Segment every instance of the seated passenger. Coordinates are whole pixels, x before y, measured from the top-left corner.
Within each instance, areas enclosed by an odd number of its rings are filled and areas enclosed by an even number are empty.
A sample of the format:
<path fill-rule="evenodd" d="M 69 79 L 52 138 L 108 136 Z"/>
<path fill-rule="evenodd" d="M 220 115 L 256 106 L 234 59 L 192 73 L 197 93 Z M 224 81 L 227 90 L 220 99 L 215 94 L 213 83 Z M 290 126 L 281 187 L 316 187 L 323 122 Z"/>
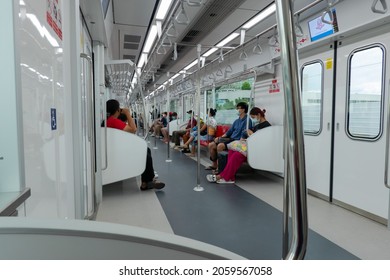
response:
<path fill-rule="evenodd" d="M 161 118 L 159 113 L 155 119 L 154 117 L 152 124 L 149 129 L 149 134 L 150 132 L 152 137 L 156 136 L 154 134 L 155 125 L 156 126 L 160 121 Z"/>
<path fill-rule="evenodd" d="M 165 143 L 169 143 L 169 129 L 168 124 L 167 126 L 162 128 L 161 131 L 161 133 L 163 137 L 163 142 Z M 170 122 L 177 119 L 177 114 L 176 112 L 172 112 L 172 114 L 170 111 L 169 118 L 169 122 Z"/>
<path fill-rule="evenodd" d="M 180 145 L 180 137 L 182 137 L 184 143 L 187 142 L 190 136 L 189 136 L 191 129 L 197 125 L 197 122 L 194 117 L 192 109 L 191 111 L 190 109 L 187 113 L 189 117 L 189 121 L 188 121 L 187 125 L 184 130 L 181 130 L 173 131 L 172 136 L 172 140 L 175 144 L 174 148 L 178 148 Z"/>
<path fill-rule="evenodd" d="M 138 130 L 131 115 L 129 110 L 125 108 L 121 109 L 118 100 L 112 99 L 107 101 L 106 105 L 107 109 L 107 127 L 123 130 L 127 132 L 134 133 Z M 141 175 L 141 179 L 142 183 L 140 188 L 141 190 L 156 189 L 162 189 L 165 185 L 164 183 L 154 180 L 155 174 L 153 167 L 153 161 L 151 155 L 151 150 L 147 147 L 147 151 L 146 166 L 145 170 Z M 118 118 L 122 113 L 127 117 L 127 124 Z M 129 156 L 131 161 L 131 155 L 127 155 Z"/>
<path fill-rule="evenodd" d="M 201 135 L 200 139 L 209 142 L 214 140 L 216 130 L 217 126 L 217 122 L 214 118 L 217 110 L 215 109 L 210 108 L 209 110 L 208 117 L 206 123 L 201 123 L 200 135 Z M 188 141 L 183 145 L 183 151 L 181 151 L 185 153 L 190 152 L 189 150 L 189 146 L 192 142 L 191 156 L 195 156 L 195 148 L 197 144 L 197 137 L 198 133 L 196 128 L 194 131 L 190 133 L 190 137 Z"/>
<path fill-rule="evenodd" d="M 151 136 L 159 137 L 162 136 L 161 131 L 162 128 L 167 126 L 168 121 L 167 118 L 167 112 L 164 112 L 162 115 L 162 117 L 156 121 L 156 122 L 153 129 L 153 134 Z"/>
<path fill-rule="evenodd" d="M 247 160 L 247 157 L 238 151 L 229 150 L 228 154 L 227 163 L 224 169 L 220 174 L 216 175 L 209 174 L 206 177 L 209 182 L 215 182 L 219 184 L 235 184 L 235 175 L 240 166 Z M 271 124 L 266 120 L 265 115 L 266 109 L 262 110 L 257 107 L 253 107 L 250 112 L 250 115 L 254 123 L 258 123 L 254 126 L 253 130 L 249 129 L 247 131 L 247 135 L 250 137 L 256 131 L 266 127 L 271 126 Z"/>
<path fill-rule="evenodd" d="M 209 147 L 208 145 L 210 155 L 210 159 L 213 164 L 205 168 L 207 170 L 216 170 L 218 166 L 217 165 L 217 161 L 218 155 L 217 153 L 227 149 L 227 144 L 235 140 L 239 140 L 239 139 L 243 138 L 246 128 L 247 123 L 247 119 L 248 105 L 244 102 L 239 102 L 236 106 L 237 109 L 238 119 L 235 120 L 229 130 L 225 134 L 220 137 L 216 137 L 213 142 L 209 143 Z M 252 129 L 252 124 L 250 121 L 248 129 Z"/>

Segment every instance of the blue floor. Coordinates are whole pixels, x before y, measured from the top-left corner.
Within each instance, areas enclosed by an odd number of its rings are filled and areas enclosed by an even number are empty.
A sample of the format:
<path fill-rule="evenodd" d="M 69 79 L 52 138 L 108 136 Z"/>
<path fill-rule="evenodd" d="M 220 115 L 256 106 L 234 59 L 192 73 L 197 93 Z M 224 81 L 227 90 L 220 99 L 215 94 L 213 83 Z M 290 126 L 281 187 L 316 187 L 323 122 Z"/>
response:
<path fill-rule="evenodd" d="M 156 192 L 164 211 L 175 234 L 201 241 L 226 249 L 250 259 L 257 259 L 278 260 L 282 258 L 282 212 L 235 185 L 221 185 L 207 182 L 205 176 L 210 173 L 201 166 L 201 185 L 205 190 L 201 192 L 196 192 L 192 189 L 197 185 L 196 177 L 197 171 L 197 163 L 178 151 L 170 150 L 170 157 L 173 161 L 167 164 L 167 148 L 161 141 L 157 141 L 158 150 L 152 149 L 154 165 L 159 175 L 159 180 L 165 181 L 166 185 L 163 192 Z M 318 234 L 309 229 L 308 246 L 305 259 L 320 260 L 357 260 L 357 257 Z M 154 138 L 150 146 L 154 147 Z"/>

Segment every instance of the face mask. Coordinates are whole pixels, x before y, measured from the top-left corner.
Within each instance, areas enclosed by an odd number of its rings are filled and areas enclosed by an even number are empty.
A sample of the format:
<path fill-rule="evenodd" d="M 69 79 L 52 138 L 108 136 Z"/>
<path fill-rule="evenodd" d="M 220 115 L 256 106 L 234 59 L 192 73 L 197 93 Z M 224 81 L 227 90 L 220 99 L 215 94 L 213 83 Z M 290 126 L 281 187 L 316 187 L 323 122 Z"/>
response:
<path fill-rule="evenodd" d="M 259 120 L 256 118 L 251 118 L 252 122 L 254 125 L 259 123 Z"/>
<path fill-rule="evenodd" d="M 240 116 L 240 112 L 237 108 L 236 112 L 237 116 Z"/>

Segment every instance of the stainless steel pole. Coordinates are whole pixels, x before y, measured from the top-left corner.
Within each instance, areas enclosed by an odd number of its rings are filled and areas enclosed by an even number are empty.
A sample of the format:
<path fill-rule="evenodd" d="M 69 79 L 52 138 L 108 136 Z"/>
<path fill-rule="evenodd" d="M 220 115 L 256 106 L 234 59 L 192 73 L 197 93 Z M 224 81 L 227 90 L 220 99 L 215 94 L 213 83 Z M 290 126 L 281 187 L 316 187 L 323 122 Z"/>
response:
<path fill-rule="evenodd" d="M 285 259 L 303 259 L 306 253 L 308 224 L 307 217 L 306 183 L 305 174 L 305 165 L 304 148 L 303 131 L 300 96 L 299 75 L 295 31 L 294 24 L 294 17 L 292 5 L 292 0 L 276 0 L 276 6 L 277 24 L 280 38 L 281 58 L 284 91 L 285 95 L 286 121 L 288 136 L 287 140 L 288 150 L 288 172 L 284 172 L 290 177 L 285 179 L 290 183 L 292 224 L 292 236 L 291 245 Z"/>

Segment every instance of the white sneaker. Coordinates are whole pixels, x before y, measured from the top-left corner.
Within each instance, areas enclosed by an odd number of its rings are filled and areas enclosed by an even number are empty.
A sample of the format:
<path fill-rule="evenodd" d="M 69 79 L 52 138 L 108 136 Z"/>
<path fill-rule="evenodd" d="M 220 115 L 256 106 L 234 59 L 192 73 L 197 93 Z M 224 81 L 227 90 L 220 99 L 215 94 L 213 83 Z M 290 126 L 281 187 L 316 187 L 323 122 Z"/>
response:
<path fill-rule="evenodd" d="M 210 182 L 217 182 L 217 180 L 216 175 L 211 174 L 207 174 L 209 175 L 206 175 L 206 179 Z"/>
<path fill-rule="evenodd" d="M 218 184 L 235 184 L 235 181 L 226 181 L 222 178 L 218 180 L 215 182 Z"/>
<path fill-rule="evenodd" d="M 154 173 L 154 178 L 158 179 L 156 178 L 158 178 L 158 174 L 155 170 Z"/>

